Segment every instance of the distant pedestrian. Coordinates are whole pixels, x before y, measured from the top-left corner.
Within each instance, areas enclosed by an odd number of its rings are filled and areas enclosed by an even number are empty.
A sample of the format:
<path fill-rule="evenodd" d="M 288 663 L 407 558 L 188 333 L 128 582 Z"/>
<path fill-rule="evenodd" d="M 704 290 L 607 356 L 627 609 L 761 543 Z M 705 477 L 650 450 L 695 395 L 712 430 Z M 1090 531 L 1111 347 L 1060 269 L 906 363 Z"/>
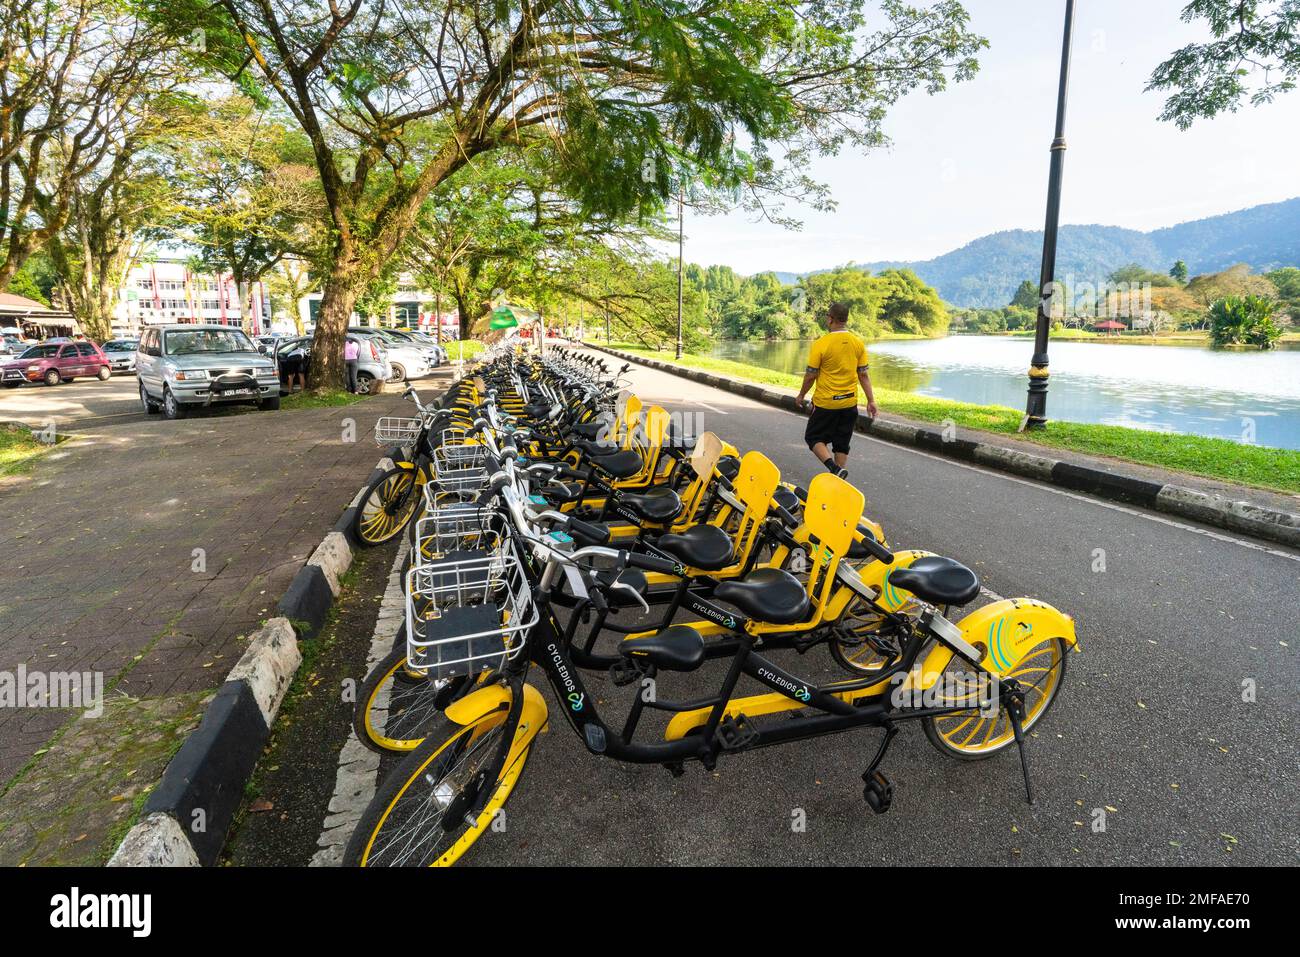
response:
<path fill-rule="evenodd" d="M 348 391 L 355 394 L 358 389 L 358 373 L 360 349 L 359 344 L 354 338 L 348 337 L 345 341 L 344 354 Z"/>
<path fill-rule="evenodd" d="M 850 311 L 845 303 L 836 302 L 829 305 L 825 318 L 828 331 L 812 344 L 803 381 L 796 400 L 801 408 L 806 408 L 805 394 L 815 385 L 811 412 L 805 432 L 805 441 L 815 456 L 828 470 L 842 478 L 847 477 L 846 465 L 858 414 L 858 385 L 866 394 L 868 415 L 874 418 L 878 412 L 869 375 L 866 349 L 862 339 L 845 329 Z"/>

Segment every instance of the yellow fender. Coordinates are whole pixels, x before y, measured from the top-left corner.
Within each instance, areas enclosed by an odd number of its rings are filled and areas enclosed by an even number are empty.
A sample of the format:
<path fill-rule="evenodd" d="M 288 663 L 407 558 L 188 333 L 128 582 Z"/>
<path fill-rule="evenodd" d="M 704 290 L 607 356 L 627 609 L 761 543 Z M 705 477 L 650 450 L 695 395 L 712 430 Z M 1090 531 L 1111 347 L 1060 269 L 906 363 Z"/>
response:
<path fill-rule="evenodd" d="M 1000 675 L 1010 674 L 1027 653 L 1048 639 L 1061 638 L 1070 649 L 1077 646 L 1074 619 L 1045 602 L 1028 598 L 1013 598 L 992 603 L 973 612 L 957 623 L 966 641 L 984 654 L 981 666 L 990 672 Z M 942 672 L 955 654 L 943 643 L 937 643 L 924 662 L 922 669 L 926 675 Z"/>
<path fill-rule="evenodd" d="M 480 688 L 448 705 L 444 712 L 448 719 L 462 726 L 469 725 L 494 711 L 508 709 L 511 703 L 511 692 L 509 687 L 495 683 Z M 544 729 L 548 720 L 548 708 L 542 695 L 531 684 L 523 684 L 524 698 L 519 722 L 506 763 L 506 768 L 512 766 L 540 731 Z"/>

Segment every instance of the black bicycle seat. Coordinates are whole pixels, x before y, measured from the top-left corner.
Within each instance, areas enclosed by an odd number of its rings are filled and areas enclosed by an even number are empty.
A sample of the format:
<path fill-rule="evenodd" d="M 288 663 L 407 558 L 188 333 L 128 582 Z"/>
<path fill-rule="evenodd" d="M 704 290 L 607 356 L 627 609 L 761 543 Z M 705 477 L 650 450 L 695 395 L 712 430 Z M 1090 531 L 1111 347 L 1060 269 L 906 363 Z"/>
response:
<path fill-rule="evenodd" d="M 656 667 L 665 670 L 682 672 L 691 671 L 699 667 L 704 662 L 705 652 L 703 639 L 695 629 L 685 625 L 675 625 L 650 636 L 624 640 L 620 645 L 619 651 L 623 656 L 644 658 Z"/>
<path fill-rule="evenodd" d="M 661 535 L 656 545 L 691 567 L 707 570 L 719 570 L 731 563 L 733 555 L 733 543 L 725 531 L 714 525 L 696 525 L 679 534 L 669 533 Z"/>
<path fill-rule="evenodd" d="M 790 624 L 807 619 L 811 606 L 804 587 L 791 573 L 780 569 L 762 568 L 754 571 L 737 581 L 727 581 L 718 585 L 714 592 L 714 598 L 734 605 L 744 614 L 759 621 L 774 624 Z"/>
<path fill-rule="evenodd" d="M 673 518 L 680 512 L 682 505 L 680 498 L 672 489 L 663 486 L 651 488 L 640 494 L 622 494 L 617 501 L 644 520 L 654 522 L 664 522 Z"/>
<path fill-rule="evenodd" d="M 910 592 L 925 601 L 939 605 L 963 605 L 977 596 L 980 587 L 979 580 L 973 571 L 955 560 L 937 556 L 927 556 L 918 559 L 909 567 L 890 572 L 887 581 L 897 587 Z"/>
<path fill-rule="evenodd" d="M 628 478 L 640 472 L 643 466 L 642 458 L 636 450 L 630 450 L 616 451 L 611 454 L 593 455 L 590 460 L 593 465 L 618 479 Z"/>

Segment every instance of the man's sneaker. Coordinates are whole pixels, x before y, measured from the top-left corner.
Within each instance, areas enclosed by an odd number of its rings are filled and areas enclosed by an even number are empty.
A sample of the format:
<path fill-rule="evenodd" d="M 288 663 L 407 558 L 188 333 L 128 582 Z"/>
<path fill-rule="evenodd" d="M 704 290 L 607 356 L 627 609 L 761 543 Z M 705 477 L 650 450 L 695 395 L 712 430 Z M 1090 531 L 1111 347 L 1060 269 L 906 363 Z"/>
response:
<path fill-rule="evenodd" d="M 847 479 L 849 473 L 846 468 L 838 468 L 833 474 L 842 479 Z"/>

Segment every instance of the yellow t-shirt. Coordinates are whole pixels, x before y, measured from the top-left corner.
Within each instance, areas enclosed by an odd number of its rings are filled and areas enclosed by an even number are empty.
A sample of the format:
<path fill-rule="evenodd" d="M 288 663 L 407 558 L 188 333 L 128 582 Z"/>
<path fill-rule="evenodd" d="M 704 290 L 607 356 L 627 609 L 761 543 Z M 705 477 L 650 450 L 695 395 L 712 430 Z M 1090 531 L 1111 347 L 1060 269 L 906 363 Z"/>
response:
<path fill-rule="evenodd" d="M 812 402 L 815 406 L 828 409 L 838 409 L 856 406 L 858 402 L 859 387 L 857 379 L 857 369 L 867 367 L 868 361 L 865 345 L 858 336 L 846 330 L 839 330 L 824 335 L 814 342 L 809 353 L 808 367 L 819 371 Z"/>

